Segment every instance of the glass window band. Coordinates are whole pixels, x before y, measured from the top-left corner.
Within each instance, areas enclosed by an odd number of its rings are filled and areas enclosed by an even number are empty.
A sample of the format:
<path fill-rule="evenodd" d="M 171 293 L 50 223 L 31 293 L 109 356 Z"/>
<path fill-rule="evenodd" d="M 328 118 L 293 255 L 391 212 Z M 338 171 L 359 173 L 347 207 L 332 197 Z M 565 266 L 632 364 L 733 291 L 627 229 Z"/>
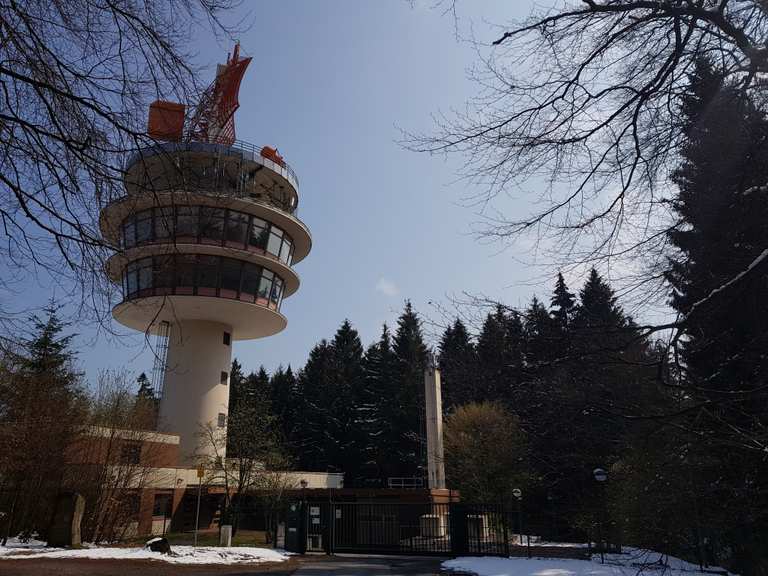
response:
<path fill-rule="evenodd" d="M 284 289 L 284 280 L 271 271 L 252 263 L 232 258 L 204 255 L 164 255 L 145 258 L 128 263 L 124 271 L 122 281 L 124 300 L 159 295 L 187 295 L 214 296 L 258 304 L 279 311 Z"/>
<path fill-rule="evenodd" d="M 146 209 L 133 214 L 124 220 L 121 226 L 121 246 L 126 249 L 145 244 L 174 242 L 197 243 L 223 246 L 266 254 L 275 258 L 287 265 L 291 265 L 294 251 L 293 240 L 286 232 L 277 226 L 260 218 L 238 211 L 207 206 L 165 206 Z"/>

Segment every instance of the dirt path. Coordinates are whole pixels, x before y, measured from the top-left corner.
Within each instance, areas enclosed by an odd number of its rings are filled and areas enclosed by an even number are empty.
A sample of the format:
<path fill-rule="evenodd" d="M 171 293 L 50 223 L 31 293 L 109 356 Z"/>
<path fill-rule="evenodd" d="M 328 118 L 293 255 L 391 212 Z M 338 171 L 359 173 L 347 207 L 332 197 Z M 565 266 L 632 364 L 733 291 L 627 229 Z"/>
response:
<path fill-rule="evenodd" d="M 299 563 L 298 559 L 293 559 L 277 563 L 221 565 L 178 565 L 152 560 L 104 560 L 82 559 L 0 559 L 0 576 L 177 576 L 236 576 L 252 574 L 271 574 L 277 576 L 288 576 L 295 571 Z"/>

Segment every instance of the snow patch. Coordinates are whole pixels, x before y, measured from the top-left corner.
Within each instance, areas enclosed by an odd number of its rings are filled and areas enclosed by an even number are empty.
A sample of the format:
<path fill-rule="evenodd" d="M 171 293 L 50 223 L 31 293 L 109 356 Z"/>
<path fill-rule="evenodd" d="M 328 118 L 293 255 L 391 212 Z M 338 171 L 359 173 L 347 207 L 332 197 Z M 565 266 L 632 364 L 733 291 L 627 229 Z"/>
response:
<path fill-rule="evenodd" d="M 623 554 L 605 554 L 605 564 L 601 564 L 599 556 L 594 556 L 591 560 L 533 558 L 461 557 L 441 563 L 444 569 L 476 574 L 478 576 L 636 576 L 641 573 L 647 576 L 690 576 L 703 574 L 729 574 L 724 570 L 709 567 L 705 573 L 700 571 L 698 566 L 677 558 L 646 550 L 625 547 Z"/>
<path fill-rule="evenodd" d="M 236 547 L 224 548 L 212 547 L 172 546 L 172 555 L 167 555 L 141 548 L 97 547 L 78 549 L 45 548 L 45 543 L 35 541 L 33 545 L 8 541 L 10 546 L 0 547 L 0 560 L 52 558 L 57 559 L 108 559 L 131 560 L 154 560 L 177 564 L 228 564 L 281 562 L 290 558 L 287 553 L 271 549 L 252 547 Z"/>

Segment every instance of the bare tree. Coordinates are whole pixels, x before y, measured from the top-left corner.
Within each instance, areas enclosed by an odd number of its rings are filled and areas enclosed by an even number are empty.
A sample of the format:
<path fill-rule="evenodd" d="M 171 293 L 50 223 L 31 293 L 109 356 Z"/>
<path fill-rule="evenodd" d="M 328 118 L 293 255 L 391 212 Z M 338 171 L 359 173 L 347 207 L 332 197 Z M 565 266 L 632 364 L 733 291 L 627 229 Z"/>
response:
<path fill-rule="evenodd" d="M 235 402 L 228 416 L 226 428 L 220 428 L 209 422 L 200 428 L 201 449 L 208 455 L 201 458 L 201 463 L 208 472 L 206 482 L 224 486 L 223 523 L 233 524 L 233 531 L 237 531 L 239 518 L 246 502 L 259 502 L 263 507 L 267 529 L 267 542 L 271 536 L 270 529 L 287 490 L 295 487 L 295 480 L 288 472 L 291 464 L 274 429 L 274 417 L 263 403 L 251 398 L 243 398 Z"/>
<path fill-rule="evenodd" d="M 518 418 L 498 402 L 469 403 L 459 407 L 447 417 L 445 431 L 445 442 L 447 471 L 453 485 L 460 490 L 463 498 L 480 502 L 495 502 L 510 498 L 510 490 L 515 487 L 515 482 L 525 482 L 527 474 L 527 437 L 520 427 Z"/>
<path fill-rule="evenodd" d="M 503 193 L 533 193 L 532 212 L 522 215 L 492 214 L 480 234 L 505 241 L 531 232 L 561 265 L 623 263 L 627 291 L 634 289 L 642 301 L 663 295 L 661 276 L 668 239 L 665 232 L 681 224 L 669 207 L 668 179 L 683 141 L 681 124 L 677 119 L 688 76 L 703 56 L 714 64 L 727 82 L 761 100 L 765 74 L 768 70 L 768 6 L 757 0 L 585 0 L 536 9 L 526 21 L 514 23 L 490 43 L 475 43 L 483 59 L 473 76 L 481 90 L 463 112 L 438 117 L 436 133 L 406 136 L 406 147 L 428 153 L 456 153 L 464 157 L 462 176 L 481 186 L 474 200 L 484 205 Z"/>
<path fill-rule="evenodd" d="M 188 103 L 200 92 L 190 55 L 193 37 L 200 24 L 211 24 L 219 32 L 228 32 L 218 18 L 238 0 L 99 1 L 95 0 L 0 0 L 0 264 L 17 275 L 44 273 L 67 286 L 75 285 L 82 313 L 101 319 L 109 309 L 110 287 L 103 273 L 103 263 L 110 250 L 98 231 L 98 213 L 103 206 L 123 194 L 123 165 L 127 153 L 150 144 L 144 129 L 147 103 L 157 98 L 172 97 Z M 4 275 L 0 288 L 10 287 L 10 275 Z"/>
<path fill-rule="evenodd" d="M 69 450 L 70 455 L 65 482 L 65 486 L 82 494 L 86 501 L 86 512 L 83 523 L 83 536 L 89 542 L 118 541 L 130 534 L 131 525 L 135 520 L 135 506 L 143 490 L 149 487 L 153 480 L 159 480 L 162 472 L 158 467 L 160 452 L 152 438 L 157 434 L 152 429 L 153 420 L 152 407 L 136 396 L 125 374 L 106 372 L 100 375 L 97 389 L 90 401 L 90 416 L 87 426 Z"/>

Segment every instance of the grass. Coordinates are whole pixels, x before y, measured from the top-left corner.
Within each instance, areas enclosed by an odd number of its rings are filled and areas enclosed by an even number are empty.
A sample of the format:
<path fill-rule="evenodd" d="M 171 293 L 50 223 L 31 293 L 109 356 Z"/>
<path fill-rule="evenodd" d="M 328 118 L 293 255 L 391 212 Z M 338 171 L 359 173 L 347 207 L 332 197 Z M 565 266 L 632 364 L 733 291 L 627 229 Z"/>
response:
<path fill-rule="evenodd" d="M 250 530 L 238 530 L 232 539 L 232 546 L 272 547 L 266 541 L 264 531 Z M 194 545 L 194 532 L 169 532 L 164 535 L 171 545 Z M 218 529 L 200 531 L 198 534 L 198 546 L 219 546 L 219 533 Z M 131 546 L 143 546 L 145 542 L 152 537 L 148 536 L 143 538 L 131 539 L 127 544 Z"/>

